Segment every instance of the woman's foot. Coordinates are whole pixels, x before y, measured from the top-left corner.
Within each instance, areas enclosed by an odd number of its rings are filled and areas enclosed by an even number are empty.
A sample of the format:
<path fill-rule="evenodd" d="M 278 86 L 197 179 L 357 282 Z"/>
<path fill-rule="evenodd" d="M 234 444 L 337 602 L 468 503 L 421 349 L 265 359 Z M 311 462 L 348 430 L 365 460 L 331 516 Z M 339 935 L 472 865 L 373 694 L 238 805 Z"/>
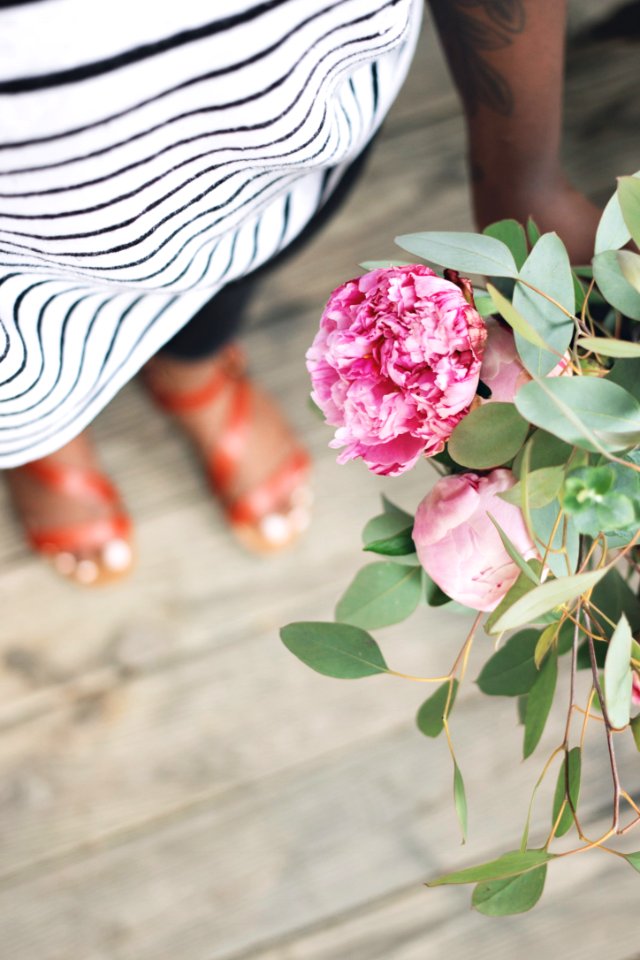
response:
<path fill-rule="evenodd" d="M 245 376 L 242 355 L 236 347 L 229 347 L 212 358 L 186 362 L 162 354 L 150 361 L 145 370 L 147 384 L 160 405 L 171 412 L 193 442 L 209 471 L 214 491 L 220 500 L 233 529 L 245 546 L 256 552 L 272 552 L 287 546 L 309 525 L 311 499 L 308 458 L 273 399 Z"/>
<path fill-rule="evenodd" d="M 91 586 L 119 579 L 128 573 L 133 563 L 130 520 L 123 509 L 116 491 L 101 471 L 86 431 L 54 454 L 5 473 L 15 508 L 24 526 L 26 535 L 34 550 L 46 556 L 60 575 L 82 585 Z"/>

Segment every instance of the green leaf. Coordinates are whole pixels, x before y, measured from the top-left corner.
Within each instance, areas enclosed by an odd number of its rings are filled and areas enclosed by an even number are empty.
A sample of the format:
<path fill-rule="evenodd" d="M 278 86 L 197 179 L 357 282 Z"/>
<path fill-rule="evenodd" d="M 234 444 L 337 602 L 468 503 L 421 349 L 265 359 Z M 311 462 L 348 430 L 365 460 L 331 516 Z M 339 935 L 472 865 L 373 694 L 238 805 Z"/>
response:
<path fill-rule="evenodd" d="M 500 537 L 502 543 L 508 555 L 526 577 L 535 585 L 540 584 L 540 578 L 534 571 L 528 562 L 524 559 L 506 533 L 491 514 L 487 511 L 487 516 L 495 527 Z"/>
<path fill-rule="evenodd" d="M 539 868 L 553 859 L 554 855 L 543 849 L 533 849 L 524 851 L 514 851 L 504 854 L 498 858 L 483 864 L 453 872 L 426 883 L 428 887 L 474 883 L 503 879 L 520 875 Z"/>
<path fill-rule="evenodd" d="M 618 451 L 640 443 L 640 403 L 626 390 L 607 380 L 594 377 L 560 377 L 534 380 L 521 388 L 515 398 L 515 404 L 521 415 L 535 425 L 542 427 L 569 443 L 591 451 Z"/>
<path fill-rule="evenodd" d="M 537 903 L 541 896 L 545 885 L 547 866 L 542 867 L 515 877 L 482 883 L 477 885 L 472 895 L 472 906 L 479 912 L 487 916 L 502 916 L 518 914 L 528 911 Z"/>
<path fill-rule="evenodd" d="M 386 494 L 382 494 L 381 501 L 382 499 L 383 510 L 385 514 L 399 518 L 405 518 L 405 525 L 412 522 L 413 518 L 411 514 L 399 507 L 387 498 Z"/>
<path fill-rule="evenodd" d="M 534 653 L 534 662 L 537 670 L 539 669 L 546 655 L 556 642 L 560 627 L 559 621 L 556 621 L 545 628 L 539 636 Z"/>
<path fill-rule="evenodd" d="M 546 563 L 556 577 L 565 577 L 569 572 L 574 573 L 577 566 L 579 550 L 579 534 L 571 517 L 565 514 L 561 519 L 552 541 L 553 552 L 548 553 Z M 531 511 L 532 526 L 538 542 L 538 548 L 542 556 L 550 539 L 558 516 L 562 509 L 558 501 L 554 500 L 546 506 Z M 567 554 L 557 552 L 563 545 L 564 540 Z"/>
<path fill-rule="evenodd" d="M 496 651 L 483 667 L 476 681 L 482 693 L 494 696 L 518 696 L 529 693 L 538 676 L 538 671 L 535 665 L 534 655 L 539 633 L 533 629 L 528 629 L 512 635 L 504 645 Z"/>
<path fill-rule="evenodd" d="M 519 222 L 514 219 L 503 219 L 503 220 L 493 223 L 484 228 L 483 232 L 485 235 L 493 237 L 506 245 L 510 250 L 514 258 L 517 269 L 521 268 L 527 258 L 528 252 L 527 240 L 524 228 Z"/>
<path fill-rule="evenodd" d="M 518 272 L 513 256 L 506 245 L 492 237 L 479 234 L 462 232 L 427 232 L 400 236 L 395 239 L 396 244 L 411 253 L 438 265 L 463 272 L 490 276 L 515 278 Z"/>
<path fill-rule="evenodd" d="M 581 777 L 581 747 L 574 747 L 565 756 L 559 772 L 553 802 L 551 823 L 555 824 L 560 812 L 561 807 L 567 796 L 567 782 L 569 791 L 568 795 L 573 805 L 573 809 L 577 810 L 579 797 Z M 556 837 L 563 837 L 574 823 L 571 806 L 567 800 L 556 830 Z"/>
<path fill-rule="evenodd" d="M 623 276 L 636 291 L 640 293 L 640 256 L 632 251 L 622 250 L 617 253 L 617 260 Z"/>
<path fill-rule="evenodd" d="M 363 550 L 387 556 L 404 556 L 415 553 L 415 546 L 412 537 L 413 524 L 394 535 L 385 538 L 374 540 L 365 545 Z"/>
<path fill-rule="evenodd" d="M 640 292 L 636 291 L 623 275 L 616 250 L 608 250 L 597 254 L 593 260 L 594 277 L 600 291 L 608 303 L 627 316 L 637 320 L 640 320 Z"/>
<path fill-rule="evenodd" d="M 434 582 L 423 569 L 423 590 L 425 602 L 430 606 L 436 607 L 440 607 L 445 605 L 451 603 L 451 598 L 447 596 L 435 582 Z"/>
<path fill-rule="evenodd" d="M 456 812 L 461 829 L 462 839 L 462 843 L 466 842 L 468 827 L 468 810 L 464 782 L 459 768 L 454 759 L 454 778 L 453 782 L 454 802 Z"/>
<path fill-rule="evenodd" d="M 627 861 L 636 871 L 640 872 L 640 852 L 635 852 L 624 855 L 624 857 Z"/>
<path fill-rule="evenodd" d="M 527 497 L 529 508 L 540 508 L 552 502 L 557 496 L 562 486 L 564 475 L 564 468 L 559 466 L 551 466 L 532 471 L 527 477 Z M 519 480 L 512 488 L 497 495 L 503 500 L 517 506 L 522 506 L 522 484 Z"/>
<path fill-rule="evenodd" d="M 608 717 L 613 728 L 621 729 L 629 724 L 633 675 L 630 663 L 632 642 L 632 635 L 630 626 L 624 614 L 620 618 L 609 642 L 604 667 L 604 694 Z"/>
<path fill-rule="evenodd" d="M 359 571 L 337 604 L 335 614 L 336 620 L 366 629 L 375 629 L 400 622 L 410 616 L 418 605 L 421 595 L 421 571 L 419 567 L 410 567 L 397 564 L 392 561 L 384 561 L 367 565 Z"/>
<path fill-rule="evenodd" d="M 502 631 L 496 629 L 496 624 L 509 609 L 522 597 L 536 588 L 536 586 L 530 577 L 520 574 L 515 582 L 510 588 L 495 609 L 491 612 L 485 623 L 485 631 L 490 634 L 498 633 Z M 535 560 L 531 560 L 526 562 L 534 567 L 534 573 L 541 573 L 542 569 L 541 563 Z"/>
<path fill-rule="evenodd" d="M 625 358 L 640 358 L 640 343 L 603 337 L 581 337 L 576 341 L 576 345 L 586 350 L 592 351 L 602 356 Z"/>
<path fill-rule="evenodd" d="M 640 180 L 632 176 L 625 176 L 618 178 L 617 192 L 624 221 L 636 245 L 640 245 Z"/>
<path fill-rule="evenodd" d="M 448 446 L 449 453 L 458 464 L 475 469 L 486 469 L 506 463 L 514 457 L 524 442 L 529 428 L 528 423 L 521 417 L 513 404 L 500 402 L 491 402 L 473 410 L 462 419 L 451 435 Z"/>
<path fill-rule="evenodd" d="M 319 673 L 336 678 L 355 679 L 386 672 L 388 668 L 381 651 L 374 639 L 365 631 L 353 626 L 328 622 L 296 622 L 283 627 L 280 632 L 280 636 L 285 646 L 304 663 Z"/>
<path fill-rule="evenodd" d="M 449 701 L 449 711 L 453 708 L 459 684 L 457 680 L 453 680 L 452 684 L 445 682 L 420 706 L 416 718 L 416 722 L 419 730 L 426 736 L 433 738 L 438 737 L 444 727 L 443 718 L 448 699 Z M 448 694 L 451 688 L 451 699 Z"/>
<path fill-rule="evenodd" d="M 630 725 L 636 748 L 640 753 L 640 714 L 631 720 Z"/>
<path fill-rule="evenodd" d="M 624 246 L 630 239 L 630 233 L 624 221 L 618 197 L 617 192 L 611 197 L 605 207 L 597 229 L 595 241 L 595 253 L 599 254 L 605 251 L 618 249 Z"/>
<path fill-rule="evenodd" d="M 543 376 L 551 371 L 570 344 L 574 329 L 572 316 L 575 306 L 575 295 L 572 272 L 566 249 L 556 233 L 546 233 L 537 242 L 520 272 L 521 278 L 542 292 L 538 293 L 520 283 L 516 284 L 513 296 L 513 306 L 533 327 L 547 346 L 544 350 L 529 342 L 516 331 L 515 338 L 518 352 L 526 368 L 535 376 Z M 551 297 L 559 306 L 546 297 Z M 556 353 L 550 352 L 551 347 Z"/>
<path fill-rule="evenodd" d="M 557 679 L 557 655 L 552 655 L 545 662 L 528 696 L 527 707 L 525 715 L 525 725 L 523 749 L 523 753 L 525 760 L 533 752 L 538 744 L 543 732 L 553 700 Z"/>
<path fill-rule="evenodd" d="M 494 314 L 495 310 L 495 307 L 491 297 L 486 294 L 482 291 L 474 291 L 474 300 L 476 308 L 481 317 L 486 318 Z"/>
<path fill-rule="evenodd" d="M 530 247 L 534 247 L 541 237 L 541 233 L 536 223 L 531 216 L 527 219 L 526 230 Z"/>
<path fill-rule="evenodd" d="M 491 284 L 487 282 L 487 289 L 496 311 L 500 314 L 513 330 L 532 345 L 544 350 L 548 349 L 548 346 L 537 331 L 518 311 L 513 305 L 512 302 L 505 297 Z"/>
<path fill-rule="evenodd" d="M 493 633 L 520 627 L 529 622 L 535 622 L 538 617 L 573 600 L 594 586 L 606 574 L 606 568 L 599 569 L 548 581 L 533 589 L 524 596 L 520 597 L 509 609 L 505 611 L 493 626 Z"/>
<path fill-rule="evenodd" d="M 612 567 L 594 589 L 591 599 L 596 608 L 604 613 L 611 621 L 616 622 L 623 612 L 630 625 L 633 633 L 640 632 L 640 601 L 616 567 Z M 613 629 L 602 619 L 602 627 L 606 636 L 610 637 Z"/>
<path fill-rule="evenodd" d="M 365 526 L 362 533 L 362 540 L 364 548 L 377 541 L 384 540 L 395 536 L 401 533 L 405 530 L 412 524 L 412 517 L 408 514 L 404 514 L 404 510 L 396 512 L 386 512 L 378 515 L 370 519 Z"/>

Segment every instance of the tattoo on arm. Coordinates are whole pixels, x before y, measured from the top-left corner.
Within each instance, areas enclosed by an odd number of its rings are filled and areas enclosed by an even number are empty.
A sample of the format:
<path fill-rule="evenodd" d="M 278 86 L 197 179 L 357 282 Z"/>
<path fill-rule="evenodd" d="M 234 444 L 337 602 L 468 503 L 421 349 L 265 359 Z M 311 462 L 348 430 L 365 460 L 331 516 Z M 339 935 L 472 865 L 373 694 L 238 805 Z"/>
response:
<path fill-rule="evenodd" d="M 481 104 L 505 116 L 510 116 L 513 110 L 513 93 L 507 81 L 490 62 L 487 54 L 511 45 L 515 36 L 524 31 L 526 20 L 524 0 L 429 0 L 468 111 L 472 116 Z"/>

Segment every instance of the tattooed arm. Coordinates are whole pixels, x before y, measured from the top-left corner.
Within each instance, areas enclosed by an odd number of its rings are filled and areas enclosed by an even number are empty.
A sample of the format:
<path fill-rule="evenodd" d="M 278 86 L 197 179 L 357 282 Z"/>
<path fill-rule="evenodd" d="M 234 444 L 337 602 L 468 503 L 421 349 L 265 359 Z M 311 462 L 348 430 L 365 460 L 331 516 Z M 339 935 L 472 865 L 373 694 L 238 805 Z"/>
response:
<path fill-rule="evenodd" d="M 566 8 L 566 0 L 429 0 L 455 81 L 463 101 L 469 137 L 469 157 L 476 217 L 480 226 L 509 215 L 523 221 L 531 214 L 543 230 L 557 229 L 576 262 L 589 260 L 599 211 L 584 196 L 573 189 L 564 176 L 560 162 Z"/>

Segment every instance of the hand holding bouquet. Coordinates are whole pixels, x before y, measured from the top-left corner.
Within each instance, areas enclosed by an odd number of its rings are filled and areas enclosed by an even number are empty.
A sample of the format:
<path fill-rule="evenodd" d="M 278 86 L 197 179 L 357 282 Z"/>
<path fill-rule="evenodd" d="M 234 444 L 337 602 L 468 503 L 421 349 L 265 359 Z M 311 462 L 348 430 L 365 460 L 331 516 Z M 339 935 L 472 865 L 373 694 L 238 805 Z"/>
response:
<path fill-rule="evenodd" d="M 480 626 L 493 641 L 477 683 L 484 694 L 516 697 L 524 730 L 524 757 L 536 750 L 555 699 L 563 702 L 567 712 L 562 739 L 544 765 L 538 786 L 556 765 L 557 782 L 547 836 L 530 843 L 531 803 L 520 847 L 491 862 L 444 876 L 430 884 L 475 883 L 473 906 L 491 916 L 531 909 L 542 893 L 549 862 L 592 847 L 620 857 L 640 872 L 640 853 L 619 852 L 614 840 L 640 823 L 640 806 L 625 789 L 614 751 L 618 737 L 631 735 L 640 750 L 640 667 L 638 579 L 640 552 L 640 255 L 623 248 L 631 240 L 640 246 L 640 176 L 622 178 L 600 221 L 592 266 L 573 269 L 560 238 L 505 219 L 479 234 L 425 233 L 398 238 L 399 246 L 430 264 L 371 263 L 366 274 L 333 291 L 308 357 L 314 400 L 334 430 L 339 463 L 360 457 L 374 473 L 394 477 L 426 460 L 440 475 L 412 516 L 384 499 L 384 511 L 365 527 L 365 549 L 384 558 L 363 568 L 338 603 L 335 622 L 290 624 L 282 629 L 282 640 L 303 662 L 325 675 L 350 679 L 385 673 L 398 676 L 369 631 L 407 618 L 423 599 L 430 605 L 462 604 L 476 617 L 445 678 L 415 678 L 437 687 L 418 712 L 418 729 L 431 738 L 444 732 L 452 756 L 454 801 L 464 837 L 467 823 L 466 795 L 448 724 L 474 641 L 483 643 Z M 580 820 L 579 797 L 585 730 L 598 720 L 608 747 L 612 788 L 611 826 L 602 837 L 588 837 Z M 578 696 L 577 672 L 583 667 L 591 675 L 586 698 Z M 574 830 L 574 846 L 557 851 L 557 839 Z M 474 286 L 466 275 L 490 278 Z"/>

